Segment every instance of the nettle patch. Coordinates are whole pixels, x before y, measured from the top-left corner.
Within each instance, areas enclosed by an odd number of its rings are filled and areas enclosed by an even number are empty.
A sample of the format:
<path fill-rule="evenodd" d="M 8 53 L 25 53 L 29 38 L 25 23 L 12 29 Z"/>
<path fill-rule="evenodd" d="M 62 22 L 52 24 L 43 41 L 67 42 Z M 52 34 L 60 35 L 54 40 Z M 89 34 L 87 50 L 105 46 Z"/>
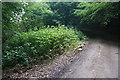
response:
<path fill-rule="evenodd" d="M 22 33 L 18 33 L 15 35 L 9 40 L 6 43 L 3 47 L 3 59 L 2 57 L 3 63 L 3 68 L 8 67 L 12 67 L 18 65 L 26 65 L 37 60 L 41 61 L 44 60 L 53 58 L 57 55 L 61 54 L 67 50 L 69 48 L 73 49 L 75 46 L 79 45 L 79 41 L 82 40 L 87 40 L 87 37 L 81 32 L 71 28 L 68 29 L 67 27 L 63 26 L 58 26 L 60 27 L 44 28 L 43 28 L 39 30 L 35 29 L 35 31 L 30 31 L 25 33 L 25 32 Z"/>

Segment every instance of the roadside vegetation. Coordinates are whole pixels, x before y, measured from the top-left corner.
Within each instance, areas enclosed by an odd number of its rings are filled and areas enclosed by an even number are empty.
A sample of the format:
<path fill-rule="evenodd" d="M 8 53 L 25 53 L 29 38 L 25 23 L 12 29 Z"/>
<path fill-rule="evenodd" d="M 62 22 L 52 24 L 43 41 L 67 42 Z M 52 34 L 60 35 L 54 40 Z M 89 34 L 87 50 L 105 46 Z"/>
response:
<path fill-rule="evenodd" d="M 81 27 L 85 27 L 89 28 L 89 26 L 101 27 L 106 29 L 115 25 L 117 31 L 118 29 L 119 24 L 120 10 L 120 4 L 118 3 L 110 2 L 112 3 L 106 2 L 92 2 L 86 3 L 82 2 L 78 3 L 70 2 L 50 2 L 52 3 L 44 2 L 40 2 L 36 3 L 32 2 L 3 2 L 2 5 L 2 30 L 3 35 L 2 42 L 3 46 L 2 55 L 3 69 L 5 68 L 17 66 L 26 66 L 39 60 L 40 62 L 43 60 L 52 59 L 56 56 L 60 55 L 67 51 L 69 49 L 73 50 L 75 47 L 81 45 L 79 41 L 84 41 L 88 40 L 88 37 L 82 32 L 81 31 Z"/>
<path fill-rule="evenodd" d="M 73 49 L 78 46 L 80 45 L 80 40 L 84 41 L 87 40 L 87 37 L 81 32 L 71 28 L 68 29 L 67 27 L 63 26 L 56 27 L 52 26 L 52 28 L 42 28 L 38 30 L 37 29 L 37 28 L 33 31 L 26 32 L 20 33 L 15 34 L 12 38 L 6 41 L 6 42 L 8 44 L 4 45 L 3 65 L 3 67 L 12 67 L 16 65 L 27 65 L 39 60 L 40 61 L 53 58 L 58 55 L 62 54 L 63 53 L 69 49 Z"/>

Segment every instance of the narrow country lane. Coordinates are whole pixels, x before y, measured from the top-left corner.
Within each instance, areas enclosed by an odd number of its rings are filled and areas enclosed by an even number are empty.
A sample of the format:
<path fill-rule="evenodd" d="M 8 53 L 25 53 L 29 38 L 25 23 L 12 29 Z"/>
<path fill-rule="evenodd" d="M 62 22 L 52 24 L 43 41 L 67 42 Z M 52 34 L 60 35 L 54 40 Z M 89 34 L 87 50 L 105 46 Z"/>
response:
<path fill-rule="evenodd" d="M 73 61 L 73 63 L 67 67 L 66 67 L 65 71 L 62 72 L 57 74 L 56 77 L 65 78 L 118 78 L 118 44 L 117 42 L 107 41 L 100 39 L 90 39 L 89 42 L 87 49 L 83 52 L 77 60 Z"/>

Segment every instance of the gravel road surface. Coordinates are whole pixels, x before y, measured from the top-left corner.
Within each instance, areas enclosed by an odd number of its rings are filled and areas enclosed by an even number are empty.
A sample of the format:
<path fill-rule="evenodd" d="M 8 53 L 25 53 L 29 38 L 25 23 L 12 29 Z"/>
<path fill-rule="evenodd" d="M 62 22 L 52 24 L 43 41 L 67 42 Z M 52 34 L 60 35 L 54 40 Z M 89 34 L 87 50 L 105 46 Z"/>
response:
<path fill-rule="evenodd" d="M 89 43 L 86 50 L 79 56 L 77 57 L 79 58 L 74 61 L 68 66 L 60 72 L 55 75 L 54 77 L 61 78 L 118 78 L 118 42 L 116 41 L 112 42 L 114 41 L 105 40 L 101 39 L 91 39 L 90 38 Z"/>

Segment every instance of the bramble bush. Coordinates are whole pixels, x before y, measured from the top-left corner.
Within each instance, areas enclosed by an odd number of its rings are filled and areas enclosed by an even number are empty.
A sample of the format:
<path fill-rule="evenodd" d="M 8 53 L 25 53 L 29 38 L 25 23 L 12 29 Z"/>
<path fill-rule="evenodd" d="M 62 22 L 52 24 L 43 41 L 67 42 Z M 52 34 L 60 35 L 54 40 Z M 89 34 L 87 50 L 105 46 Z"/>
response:
<path fill-rule="evenodd" d="M 81 32 L 71 28 L 68 29 L 67 27 L 63 26 L 56 27 L 52 26 L 51 28 L 42 28 L 38 30 L 36 29 L 33 31 L 26 32 L 20 33 L 18 33 L 15 35 L 10 39 L 9 39 L 5 45 L 3 45 L 3 59 L 2 57 L 3 63 L 3 68 L 8 67 L 12 67 L 16 65 L 23 65 L 30 64 L 32 62 L 36 61 L 37 59 L 42 60 L 44 60 L 54 58 L 54 56 L 58 54 L 62 54 L 63 52 L 67 51 L 68 48 L 73 48 L 77 45 L 78 45 L 80 40 L 87 40 L 87 37 Z"/>

